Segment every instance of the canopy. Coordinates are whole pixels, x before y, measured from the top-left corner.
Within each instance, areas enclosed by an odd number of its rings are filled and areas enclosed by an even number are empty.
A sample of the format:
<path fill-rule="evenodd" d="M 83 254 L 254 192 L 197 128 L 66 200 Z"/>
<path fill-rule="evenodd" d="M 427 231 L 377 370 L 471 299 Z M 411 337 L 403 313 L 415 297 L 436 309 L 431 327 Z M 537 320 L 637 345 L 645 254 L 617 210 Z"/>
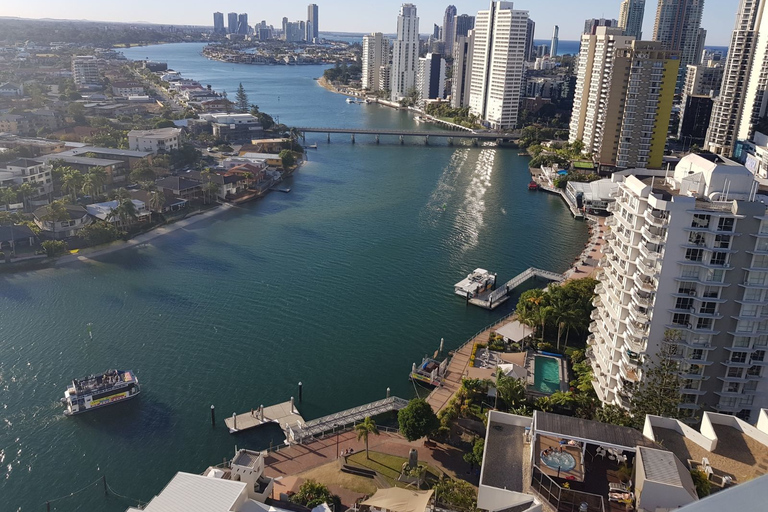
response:
<path fill-rule="evenodd" d="M 519 342 L 532 332 L 531 328 L 526 326 L 515 320 L 495 330 L 495 332 L 507 340 L 513 342 Z M 526 329 L 528 329 L 528 333 L 526 335 Z"/>
<path fill-rule="evenodd" d="M 528 371 L 523 367 L 520 366 L 513 363 L 507 364 L 501 364 L 497 367 L 502 370 L 503 374 L 510 377 L 521 380 L 526 380 L 528 375 Z"/>
<path fill-rule="evenodd" d="M 361 504 L 388 510 L 392 512 L 425 512 L 430 498 L 435 490 L 419 491 L 406 489 L 395 487 L 385 489 L 380 489 L 370 498 L 362 502 Z"/>

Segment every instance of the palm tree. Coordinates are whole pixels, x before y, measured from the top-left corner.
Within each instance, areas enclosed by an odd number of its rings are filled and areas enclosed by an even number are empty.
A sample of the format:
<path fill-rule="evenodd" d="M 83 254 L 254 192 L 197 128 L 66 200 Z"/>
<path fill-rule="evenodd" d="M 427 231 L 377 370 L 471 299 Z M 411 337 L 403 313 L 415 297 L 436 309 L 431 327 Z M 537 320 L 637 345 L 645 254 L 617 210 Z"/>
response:
<path fill-rule="evenodd" d="M 44 222 L 51 222 L 53 228 L 52 232 L 54 241 L 56 238 L 56 223 L 61 221 L 68 220 L 70 217 L 63 201 L 52 201 L 46 208 L 46 213 L 39 219 Z"/>
<path fill-rule="evenodd" d="M 130 192 L 126 189 L 122 187 L 114 190 L 110 193 L 110 198 L 114 200 L 118 200 L 119 201 L 124 199 L 128 199 L 131 197 Z"/>
<path fill-rule="evenodd" d="M 92 181 L 96 188 L 97 193 L 101 192 L 102 188 L 106 183 L 108 179 L 108 175 L 104 167 L 97 166 L 90 169 L 88 173 Z"/>
<path fill-rule="evenodd" d="M 9 187 L 0 188 L 0 203 L 5 205 L 6 210 L 10 210 L 10 205 L 13 201 L 15 203 L 17 199 L 17 192 Z"/>
<path fill-rule="evenodd" d="M 369 434 L 380 435 L 376 424 L 370 417 L 367 417 L 361 422 L 355 425 L 354 429 L 357 435 L 357 440 L 363 439 L 365 444 L 366 454 L 366 458 L 369 458 L 368 447 L 368 440 Z"/>
<path fill-rule="evenodd" d="M 132 200 L 128 198 L 123 198 L 119 200 L 117 207 L 111 210 L 107 217 L 108 220 L 118 219 L 123 228 L 127 226 L 129 221 L 135 220 L 138 217 L 136 207 Z"/>
<path fill-rule="evenodd" d="M 76 202 L 77 196 L 77 192 L 82 189 L 84 182 L 84 176 L 80 171 L 74 170 L 69 170 L 62 175 L 62 183 L 63 189 L 71 194 L 72 203 Z"/>
<path fill-rule="evenodd" d="M 246 181 L 247 187 L 248 188 L 249 188 L 254 177 L 253 173 L 251 172 L 247 172 L 243 174 Z"/>
<path fill-rule="evenodd" d="M 218 200 L 219 185 L 213 181 L 209 181 L 209 182 L 203 185 L 203 191 L 213 198 L 213 202 Z"/>
<path fill-rule="evenodd" d="M 37 189 L 33 187 L 30 183 L 22 183 L 18 188 L 18 192 L 22 194 L 23 201 L 25 208 L 28 208 L 28 204 L 27 199 L 37 191 Z"/>
<path fill-rule="evenodd" d="M 148 206 L 151 211 L 158 211 L 158 213 L 162 213 L 162 210 L 166 200 L 164 192 L 156 188 L 153 190 L 149 191 L 148 198 Z"/>

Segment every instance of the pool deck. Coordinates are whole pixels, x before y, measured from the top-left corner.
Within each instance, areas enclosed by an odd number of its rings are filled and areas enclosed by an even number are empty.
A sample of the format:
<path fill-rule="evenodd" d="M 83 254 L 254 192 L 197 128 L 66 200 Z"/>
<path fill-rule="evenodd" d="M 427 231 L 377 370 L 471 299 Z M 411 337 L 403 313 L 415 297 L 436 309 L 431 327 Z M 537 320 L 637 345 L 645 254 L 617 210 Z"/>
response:
<path fill-rule="evenodd" d="M 528 371 L 528 377 L 527 384 L 529 392 L 535 395 L 544 396 L 550 395 L 552 393 L 546 393 L 537 389 L 536 385 L 535 376 L 536 358 L 545 358 L 557 361 L 559 372 L 559 391 L 563 393 L 569 391 L 569 382 L 567 368 L 567 364 L 564 358 L 560 358 L 544 354 L 533 352 L 529 352 L 527 359 L 526 357 L 525 367 Z"/>
<path fill-rule="evenodd" d="M 544 473 L 554 478 L 558 478 L 558 473 L 557 469 L 552 469 L 541 461 L 541 452 L 545 449 L 552 447 L 559 449 L 560 445 L 559 440 L 548 436 L 538 436 L 535 448 L 534 459 L 534 464 Z M 577 465 L 570 471 L 560 470 L 560 479 L 573 480 L 583 483 L 585 474 L 582 458 L 581 448 L 577 446 L 562 445 L 563 451 L 569 453 L 574 459 Z"/>

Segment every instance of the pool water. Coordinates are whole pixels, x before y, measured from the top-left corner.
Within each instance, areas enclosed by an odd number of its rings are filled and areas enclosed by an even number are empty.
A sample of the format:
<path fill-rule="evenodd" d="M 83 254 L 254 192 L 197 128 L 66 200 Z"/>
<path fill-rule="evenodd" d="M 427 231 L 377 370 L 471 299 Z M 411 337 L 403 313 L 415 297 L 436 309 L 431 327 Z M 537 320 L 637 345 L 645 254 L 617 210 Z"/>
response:
<path fill-rule="evenodd" d="M 560 364 L 558 360 L 550 357 L 535 356 L 534 383 L 534 388 L 538 391 L 545 394 L 551 394 L 560 390 L 560 374 L 559 370 Z"/>
<path fill-rule="evenodd" d="M 544 456 L 543 451 L 540 457 L 541 461 L 547 466 L 553 469 L 559 469 L 562 471 L 569 471 L 575 468 L 576 462 L 573 456 L 566 452 L 554 452 Z"/>

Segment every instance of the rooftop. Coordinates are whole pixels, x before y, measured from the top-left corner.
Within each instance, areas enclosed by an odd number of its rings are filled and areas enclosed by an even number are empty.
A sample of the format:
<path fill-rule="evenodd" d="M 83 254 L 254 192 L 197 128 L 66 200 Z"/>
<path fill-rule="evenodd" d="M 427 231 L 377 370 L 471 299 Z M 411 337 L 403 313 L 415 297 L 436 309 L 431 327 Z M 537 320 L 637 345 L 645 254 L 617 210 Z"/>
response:
<path fill-rule="evenodd" d="M 645 479 L 651 481 L 684 488 L 694 497 L 698 496 L 690 478 L 689 471 L 672 452 L 644 447 L 639 447 L 640 456 L 645 474 Z"/>
<path fill-rule="evenodd" d="M 640 431 L 630 428 L 600 422 L 539 411 L 534 412 L 534 428 L 537 434 L 553 435 L 558 437 L 584 441 L 594 444 L 614 447 L 634 452 L 639 445 L 653 448 L 660 448 L 657 444 L 645 437 Z"/>
<path fill-rule="evenodd" d="M 201 184 L 199 181 L 195 181 L 187 178 L 176 176 L 170 176 L 157 181 L 156 184 L 158 187 L 171 189 L 181 191 L 200 188 Z"/>
<path fill-rule="evenodd" d="M 69 205 L 63 205 L 70 219 L 79 219 L 88 214 L 85 208 L 79 205 Z M 48 205 L 39 208 L 34 211 L 33 215 L 39 219 L 44 216 L 48 213 L 49 209 Z"/>
<path fill-rule="evenodd" d="M 169 128 L 160 128 L 149 130 L 132 130 L 128 132 L 128 137 L 155 138 L 166 138 L 180 135 L 182 129 L 178 128 L 167 127 Z"/>
<path fill-rule="evenodd" d="M 485 444 L 483 471 L 481 484 L 517 492 L 523 492 L 525 485 L 523 478 L 524 442 L 523 438 L 526 431 L 524 426 L 507 424 L 495 421 L 491 421 L 488 426 L 488 434 Z"/>
<path fill-rule="evenodd" d="M 240 497 L 245 491 L 246 483 L 179 472 L 174 477 L 159 494 L 146 505 L 143 512 L 228 512 L 233 510 Z"/>

